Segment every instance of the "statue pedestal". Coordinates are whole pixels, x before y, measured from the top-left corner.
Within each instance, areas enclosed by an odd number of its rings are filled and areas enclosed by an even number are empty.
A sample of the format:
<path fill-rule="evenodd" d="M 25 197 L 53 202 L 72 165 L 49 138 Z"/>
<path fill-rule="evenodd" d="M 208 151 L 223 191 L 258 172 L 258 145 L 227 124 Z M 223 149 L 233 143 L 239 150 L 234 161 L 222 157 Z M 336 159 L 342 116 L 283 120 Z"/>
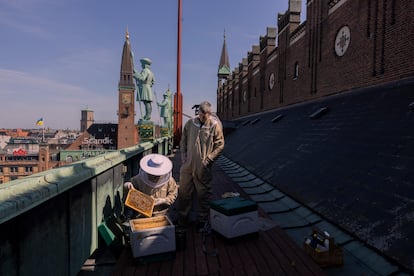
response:
<path fill-rule="evenodd" d="M 140 119 L 138 123 L 138 131 L 140 139 L 140 142 L 153 142 L 155 138 L 154 133 L 155 133 L 154 129 L 155 129 L 154 123 L 152 121 L 148 121 Z"/>
<path fill-rule="evenodd" d="M 162 126 L 161 125 L 160 130 L 161 137 L 166 137 L 170 136 L 170 132 L 168 127 Z"/>

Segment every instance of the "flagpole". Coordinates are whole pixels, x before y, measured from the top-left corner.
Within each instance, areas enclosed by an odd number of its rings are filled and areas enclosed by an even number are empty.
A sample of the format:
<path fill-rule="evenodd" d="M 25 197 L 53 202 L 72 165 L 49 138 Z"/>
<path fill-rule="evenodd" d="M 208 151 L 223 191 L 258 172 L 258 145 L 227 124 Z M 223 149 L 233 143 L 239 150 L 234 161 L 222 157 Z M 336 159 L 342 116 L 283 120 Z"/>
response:
<path fill-rule="evenodd" d="M 178 0 L 178 11 L 177 34 L 177 65 L 176 92 L 174 96 L 174 112 L 173 125 L 174 129 L 173 133 L 174 137 L 174 146 L 179 147 L 182 133 L 182 106 L 183 102 L 180 83 L 181 81 L 181 42 L 182 6 L 182 0 Z"/>
<path fill-rule="evenodd" d="M 41 126 L 42 130 L 42 139 L 41 141 L 42 143 L 45 142 L 44 128 L 44 124 L 43 117 L 41 117 L 41 118 L 37 120 L 36 124 L 37 126 Z"/>

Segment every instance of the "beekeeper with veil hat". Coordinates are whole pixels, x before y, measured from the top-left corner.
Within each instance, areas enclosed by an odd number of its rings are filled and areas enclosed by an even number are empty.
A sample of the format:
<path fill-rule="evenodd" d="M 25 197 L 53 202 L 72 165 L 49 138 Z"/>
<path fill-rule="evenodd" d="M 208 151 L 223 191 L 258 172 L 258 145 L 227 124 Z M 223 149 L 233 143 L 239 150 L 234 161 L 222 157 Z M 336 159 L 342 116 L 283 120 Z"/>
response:
<path fill-rule="evenodd" d="M 124 187 L 128 189 L 135 189 L 153 197 L 155 200 L 153 212 L 152 216 L 156 216 L 167 215 L 168 209 L 176 200 L 178 192 L 178 187 L 176 182 L 172 175 L 172 161 L 167 157 L 160 154 L 149 154 L 142 157 L 140 161 L 140 167 L 139 172 L 136 176 L 132 177 L 130 181 L 124 183 Z M 126 219 L 128 220 L 140 217 L 139 213 L 125 205 L 124 208 L 124 214 Z"/>

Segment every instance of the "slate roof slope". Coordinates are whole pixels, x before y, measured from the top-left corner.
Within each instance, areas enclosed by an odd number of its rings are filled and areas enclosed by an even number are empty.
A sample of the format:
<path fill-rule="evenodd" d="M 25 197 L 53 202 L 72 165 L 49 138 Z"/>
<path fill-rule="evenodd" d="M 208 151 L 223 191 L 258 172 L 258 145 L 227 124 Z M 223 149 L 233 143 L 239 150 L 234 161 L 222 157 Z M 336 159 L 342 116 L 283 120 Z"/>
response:
<path fill-rule="evenodd" d="M 414 270 L 414 250 L 412 239 L 414 230 L 414 77 L 385 85 L 356 90 L 247 117 L 230 122 L 237 127 L 230 133 L 226 134 L 226 145 L 223 155 L 234 162 L 322 216 L 409 268 Z"/>

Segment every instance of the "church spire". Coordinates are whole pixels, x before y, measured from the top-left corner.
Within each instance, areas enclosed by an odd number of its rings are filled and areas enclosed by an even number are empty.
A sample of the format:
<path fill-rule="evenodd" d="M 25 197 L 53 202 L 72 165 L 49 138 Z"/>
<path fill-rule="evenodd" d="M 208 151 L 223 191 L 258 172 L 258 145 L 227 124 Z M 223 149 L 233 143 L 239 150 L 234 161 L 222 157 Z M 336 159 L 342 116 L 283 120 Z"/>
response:
<path fill-rule="evenodd" d="M 226 43 L 226 38 L 225 29 L 224 31 L 224 38 L 222 50 L 220 60 L 218 71 L 218 75 L 217 73 L 219 79 L 227 79 L 231 72 L 230 69 L 230 65 L 229 60 Z"/>
<path fill-rule="evenodd" d="M 125 40 L 123 48 L 121 63 L 120 78 L 119 83 L 119 87 L 128 88 L 134 90 L 135 86 L 133 78 L 133 74 L 134 64 L 133 55 L 130 44 L 128 27 L 127 27 L 125 36 Z"/>

